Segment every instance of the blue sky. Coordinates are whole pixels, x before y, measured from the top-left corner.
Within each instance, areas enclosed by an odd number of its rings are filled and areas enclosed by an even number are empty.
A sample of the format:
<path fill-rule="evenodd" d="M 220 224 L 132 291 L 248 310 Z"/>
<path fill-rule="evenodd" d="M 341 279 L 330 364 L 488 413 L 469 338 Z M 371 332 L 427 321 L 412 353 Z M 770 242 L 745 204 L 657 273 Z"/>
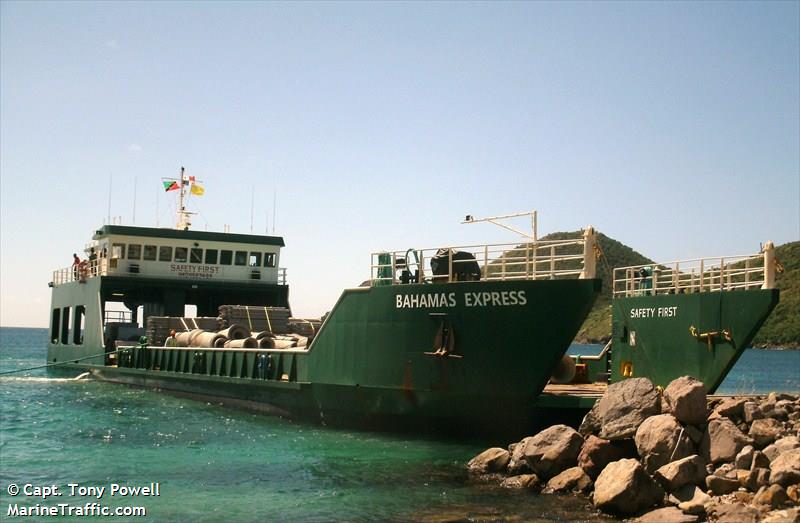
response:
<path fill-rule="evenodd" d="M 465 213 L 479 216 L 539 209 L 540 233 L 577 229 L 588 224 L 657 260 L 752 253 L 768 238 L 780 244 L 800 239 L 800 2 L 610 3 L 335 3 L 1 2 L 0 19 L 0 325 L 46 326 L 48 316 L 50 271 L 66 265 L 107 217 L 111 179 L 111 214 L 130 224 L 140 225 L 170 225 L 175 201 L 160 189 L 160 177 L 175 175 L 181 166 L 205 182 L 206 195 L 194 201 L 197 229 L 251 232 L 251 195 L 255 191 L 254 233 L 264 232 L 277 189 L 277 232 L 287 240 L 281 265 L 288 267 L 294 313 L 311 317 L 330 309 L 343 287 L 356 285 L 368 277 L 371 251 L 516 240 L 490 225 L 458 225 Z"/>

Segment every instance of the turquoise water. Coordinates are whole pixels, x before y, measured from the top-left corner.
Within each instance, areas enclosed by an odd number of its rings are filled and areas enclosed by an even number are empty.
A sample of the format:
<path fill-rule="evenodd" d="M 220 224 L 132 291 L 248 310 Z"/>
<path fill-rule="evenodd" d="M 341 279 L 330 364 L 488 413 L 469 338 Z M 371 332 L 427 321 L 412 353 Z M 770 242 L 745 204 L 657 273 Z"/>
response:
<path fill-rule="evenodd" d="M 146 518 L 107 518 L 103 521 L 206 522 L 296 521 L 301 522 L 355 521 L 606 521 L 585 500 L 572 496 L 556 497 L 506 491 L 493 484 L 471 481 L 463 464 L 483 448 L 477 443 L 465 443 L 321 428 L 120 385 L 48 377 L 45 371 L 32 371 L 29 378 L 0 376 L 0 520 L 6 521 L 9 502 L 24 505 L 70 503 L 81 505 L 96 499 L 88 497 L 68 497 L 67 483 L 77 483 L 87 486 L 108 486 L 112 483 L 142 485 L 160 482 L 161 497 L 115 498 L 103 497 L 99 502 L 109 506 L 145 506 Z M 0 371 L 43 364 L 45 358 L 46 330 L 1 328 L 0 333 Z M 8 484 L 60 485 L 64 496 L 47 500 L 7 495 Z M 50 521 L 54 518 L 18 518 L 7 520 Z"/>
<path fill-rule="evenodd" d="M 478 444 L 321 428 L 120 385 L 55 378 L 40 369 L 19 377 L 0 376 L 0 521 L 7 519 L 8 503 L 54 505 L 61 502 L 81 505 L 95 498 L 68 496 L 67 483 L 78 483 L 85 486 L 109 486 L 113 483 L 145 486 L 159 481 L 161 497 L 111 498 L 106 494 L 99 502 L 109 506 L 145 506 L 148 516 L 137 518 L 113 517 L 104 521 L 203 522 L 314 521 L 611 521 L 595 512 L 586 500 L 571 496 L 542 496 L 503 490 L 493 484 L 469 479 L 463 464 L 483 448 Z M 771 390 L 800 391 L 800 351 L 747 351 L 722 387 L 728 392 L 767 392 Z M 0 332 L 0 372 L 44 363 L 47 330 L 2 328 Z M 8 484 L 59 485 L 65 496 L 45 500 L 7 494 Z M 54 518 L 32 518 L 25 521 L 49 521 Z"/>

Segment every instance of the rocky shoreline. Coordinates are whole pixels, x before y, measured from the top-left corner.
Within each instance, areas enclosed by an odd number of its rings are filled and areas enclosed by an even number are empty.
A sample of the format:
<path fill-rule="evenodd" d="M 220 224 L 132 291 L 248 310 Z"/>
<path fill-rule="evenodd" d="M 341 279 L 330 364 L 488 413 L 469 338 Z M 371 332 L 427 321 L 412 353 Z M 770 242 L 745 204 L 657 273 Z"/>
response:
<path fill-rule="evenodd" d="M 525 489 L 546 494 L 575 494 L 587 496 L 597 509 L 607 514 L 644 523 L 689 523 L 706 521 L 710 523 L 800 523 L 800 396 L 774 393 L 758 397 L 707 398 L 703 383 L 691 377 L 680 377 L 661 390 L 645 378 L 631 378 L 612 385 L 586 416 L 578 431 L 565 425 L 555 425 L 503 448 L 490 448 L 474 457 L 467 465 L 470 473 L 488 481 L 496 481 L 506 488 Z"/>

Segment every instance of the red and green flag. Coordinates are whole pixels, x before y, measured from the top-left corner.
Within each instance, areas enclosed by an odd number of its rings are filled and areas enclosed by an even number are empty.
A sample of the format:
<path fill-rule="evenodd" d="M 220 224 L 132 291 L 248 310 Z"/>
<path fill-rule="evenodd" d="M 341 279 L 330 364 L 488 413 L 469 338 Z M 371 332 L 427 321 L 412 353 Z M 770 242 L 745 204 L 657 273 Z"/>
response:
<path fill-rule="evenodd" d="M 172 180 L 174 181 L 164 181 L 162 182 L 164 186 L 165 191 L 168 192 L 174 190 L 178 190 L 180 187 L 177 182 L 177 181 Z"/>

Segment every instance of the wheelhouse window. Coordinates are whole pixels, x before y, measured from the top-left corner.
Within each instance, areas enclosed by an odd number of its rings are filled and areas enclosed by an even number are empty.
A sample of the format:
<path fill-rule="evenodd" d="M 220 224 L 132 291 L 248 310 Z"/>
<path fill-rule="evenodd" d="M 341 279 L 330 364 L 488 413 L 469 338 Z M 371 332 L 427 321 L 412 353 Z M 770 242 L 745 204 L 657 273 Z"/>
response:
<path fill-rule="evenodd" d="M 137 260 L 141 259 L 141 254 L 142 246 L 138 244 L 128 244 L 128 259 L 133 260 Z"/>
<path fill-rule="evenodd" d="M 187 262 L 188 249 L 184 247 L 175 247 L 175 254 L 174 261 L 183 263 Z"/>
<path fill-rule="evenodd" d="M 228 250 L 221 250 L 220 253 L 220 264 L 223 265 L 231 265 L 232 261 L 232 255 L 233 255 L 232 251 Z"/>
<path fill-rule="evenodd" d="M 260 267 L 261 265 L 261 253 L 259 252 L 251 252 L 249 258 L 249 266 L 252 267 Z"/>
<path fill-rule="evenodd" d="M 208 264 L 217 264 L 218 258 L 218 250 L 214 249 L 206 249 L 205 254 L 205 263 Z"/>
<path fill-rule="evenodd" d="M 235 265 L 240 266 L 245 266 L 247 263 L 247 252 L 245 251 L 236 251 L 235 254 Z"/>
<path fill-rule="evenodd" d="M 276 257 L 275 253 L 265 253 L 264 256 L 264 267 L 275 267 L 276 265 Z"/>
<path fill-rule="evenodd" d="M 111 257 L 117 259 L 124 259 L 125 244 L 116 243 L 112 244 Z"/>
<path fill-rule="evenodd" d="M 168 246 L 160 246 L 158 250 L 159 254 L 158 258 L 160 262 L 161 261 L 169 262 L 172 261 L 172 247 Z"/>
<path fill-rule="evenodd" d="M 202 263 L 203 253 L 203 249 L 197 248 L 192 248 L 190 251 L 190 263 Z"/>
<path fill-rule="evenodd" d="M 143 252 L 143 260 L 148 261 L 155 261 L 157 253 L 157 247 L 154 245 L 145 245 Z"/>

